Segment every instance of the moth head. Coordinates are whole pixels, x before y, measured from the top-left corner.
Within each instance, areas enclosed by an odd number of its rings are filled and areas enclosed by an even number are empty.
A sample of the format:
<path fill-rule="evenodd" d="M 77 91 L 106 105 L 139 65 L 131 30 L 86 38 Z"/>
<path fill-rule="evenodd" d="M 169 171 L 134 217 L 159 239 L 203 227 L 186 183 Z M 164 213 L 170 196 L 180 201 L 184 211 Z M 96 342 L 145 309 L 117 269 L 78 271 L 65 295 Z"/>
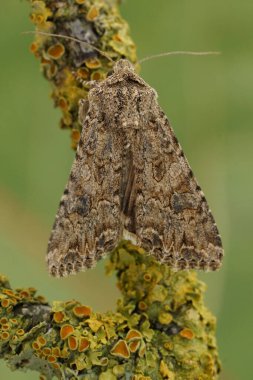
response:
<path fill-rule="evenodd" d="M 114 73 L 119 74 L 123 72 L 135 72 L 135 70 L 134 66 L 131 62 L 126 59 L 120 59 L 120 60 L 116 62 L 113 68 Z"/>

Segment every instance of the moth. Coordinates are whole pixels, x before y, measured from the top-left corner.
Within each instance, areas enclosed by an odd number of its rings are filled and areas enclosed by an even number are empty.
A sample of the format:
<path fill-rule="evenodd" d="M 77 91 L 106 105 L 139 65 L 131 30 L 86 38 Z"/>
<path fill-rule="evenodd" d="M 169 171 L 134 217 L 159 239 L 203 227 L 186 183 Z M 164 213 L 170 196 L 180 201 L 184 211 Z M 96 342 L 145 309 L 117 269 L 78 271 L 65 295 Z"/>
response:
<path fill-rule="evenodd" d="M 178 142 L 166 116 L 158 104 L 156 92 L 136 73 L 132 64 L 126 60 L 120 60 L 114 64 L 112 75 L 103 81 L 96 83 L 89 92 L 87 110 L 77 151 L 68 182 L 61 200 L 48 245 L 47 261 L 50 274 L 59 277 L 69 275 L 94 266 L 98 260 L 114 249 L 121 239 L 129 238 L 156 258 L 159 262 L 167 264 L 176 270 L 189 269 L 215 270 L 220 267 L 223 255 L 221 239 L 215 222 L 204 195 L 195 178 L 181 147 Z"/>

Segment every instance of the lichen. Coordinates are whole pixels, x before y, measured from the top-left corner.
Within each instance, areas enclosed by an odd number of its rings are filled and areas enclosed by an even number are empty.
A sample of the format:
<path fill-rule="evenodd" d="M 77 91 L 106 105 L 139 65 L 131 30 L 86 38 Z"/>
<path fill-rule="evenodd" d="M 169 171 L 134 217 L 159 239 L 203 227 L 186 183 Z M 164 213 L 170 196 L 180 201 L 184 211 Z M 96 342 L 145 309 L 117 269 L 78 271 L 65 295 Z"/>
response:
<path fill-rule="evenodd" d="M 90 43 L 106 53 L 114 62 L 123 56 L 136 63 L 136 55 L 135 46 L 129 35 L 128 25 L 120 15 L 117 0 L 63 0 L 59 1 L 45 0 L 28 0 L 31 4 L 31 11 L 30 18 L 38 31 L 71 36 Z M 41 65 L 44 76 L 52 83 L 53 90 L 52 95 L 55 105 L 60 108 L 62 112 L 61 127 L 70 129 L 73 149 L 77 146 L 80 136 L 81 127 L 78 117 L 78 100 L 87 97 L 88 91 L 82 84 L 83 80 L 103 80 L 112 67 L 112 62 L 87 45 L 57 37 L 43 36 L 38 34 L 30 47 L 31 52 L 41 61 Z"/>
<path fill-rule="evenodd" d="M 50 307 L 43 297 L 37 296 L 34 288 L 12 290 L 6 279 L 0 281 L 0 301 L 8 301 L 8 307 L 0 307 L 0 354 L 8 363 L 12 369 L 37 369 L 45 379 L 51 379 L 53 375 L 60 379 L 64 376 L 74 379 L 149 379 L 153 380 L 170 379 L 200 379 L 207 380 L 216 379 L 220 369 L 215 338 L 215 319 L 203 305 L 203 294 L 205 287 L 197 278 L 195 273 L 190 271 L 174 272 L 166 265 L 161 265 L 141 249 L 126 241 L 122 241 L 115 251 L 110 254 L 107 266 L 107 273 L 116 272 L 122 296 L 118 303 L 116 312 L 96 313 L 89 306 L 81 304 L 77 301 L 56 302 Z M 144 302 L 146 306 L 145 310 L 139 307 L 140 302 Z M 150 273 L 149 281 L 143 280 L 147 273 Z"/>

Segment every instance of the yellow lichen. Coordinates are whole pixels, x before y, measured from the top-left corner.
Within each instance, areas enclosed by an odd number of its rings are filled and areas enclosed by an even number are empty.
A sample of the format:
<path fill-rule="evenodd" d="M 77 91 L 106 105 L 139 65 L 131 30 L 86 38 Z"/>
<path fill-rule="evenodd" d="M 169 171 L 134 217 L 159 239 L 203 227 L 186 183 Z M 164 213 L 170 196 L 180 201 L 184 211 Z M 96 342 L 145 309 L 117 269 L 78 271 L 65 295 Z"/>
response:
<path fill-rule="evenodd" d="M 90 344 L 89 340 L 83 337 L 80 337 L 79 340 L 78 350 L 79 352 L 83 352 L 87 350 L 89 348 Z"/>
<path fill-rule="evenodd" d="M 77 349 L 78 345 L 78 340 L 75 336 L 72 336 L 68 337 L 68 345 L 70 349 L 71 350 L 73 351 Z"/>
<path fill-rule="evenodd" d="M 164 324 L 168 324 L 172 322 L 173 318 L 173 317 L 170 313 L 162 312 L 160 312 L 158 317 L 159 323 Z"/>
<path fill-rule="evenodd" d="M 142 334 L 137 330 L 129 330 L 126 336 L 126 341 L 137 340 L 141 339 L 142 338 Z"/>
<path fill-rule="evenodd" d="M 160 372 L 162 376 L 164 379 L 175 380 L 175 374 L 171 371 L 169 369 L 166 363 L 162 360 L 161 359 L 160 366 Z"/>
<path fill-rule="evenodd" d="M 60 357 L 61 355 L 60 349 L 57 347 L 52 347 L 51 352 L 53 353 L 51 354 L 57 357 Z"/>
<path fill-rule="evenodd" d="M 114 346 L 111 350 L 110 352 L 112 355 L 121 357 L 126 359 L 129 358 L 130 354 L 129 348 L 124 340 L 119 340 Z"/>
<path fill-rule="evenodd" d="M 87 321 L 86 319 L 86 323 L 89 325 L 90 329 L 94 332 L 97 332 L 102 325 L 103 323 L 101 321 L 94 319 L 89 319 Z"/>
<path fill-rule="evenodd" d="M 87 68 L 91 69 L 95 69 L 101 67 L 101 61 L 98 59 L 92 58 L 87 59 L 85 61 L 85 65 L 86 63 Z"/>
<path fill-rule="evenodd" d="M 74 329 L 73 326 L 69 325 L 70 324 L 65 324 L 67 325 L 62 326 L 60 332 L 60 336 L 62 340 L 64 340 L 68 338 L 68 337 L 74 333 Z"/>
<path fill-rule="evenodd" d="M 61 58 L 64 55 L 65 51 L 65 46 L 60 43 L 56 43 L 48 48 L 47 53 L 49 57 L 56 60 Z"/>
<path fill-rule="evenodd" d="M 92 311 L 92 309 L 91 308 L 87 306 L 81 305 L 82 306 L 77 306 L 73 308 L 73 311 L 74 315 L 80 318 L 89 317 L 91 315 Z"/>
<path fill-rule="evenodd" d="M 129 348 L 131 352 L 136 352 L 140 346 L 140 341 L 133 341 L 129 343 Z"/>
<path fill-rule="evenodd" d="M 88 21 L 92 21 L 96 19 L 97 18 L 99 14 L 99 10 L 97 9 L 98 8 L 94 6 L 90 8 L 88 12 L 86 17 Z"/>
<path fill-rule="evenodd" d="M 185 329 L 181 330 L 179 334 L 180 334 L 180 336 L 186 339 L 190 340 L 194 338 L 194 334 L 192 330 L 188 328 L 183 328 Z"/>
<path fill-rule="evenodd" d="M 147 305 L 144 301 L 140 301 L 138 304 L 139 309 L 142 311 L 143 311 L 147 310 L 148 306 Z"/>
<path fill-rule="evenodd" d="M 56 358 L 54 355 L 49 355 L 47 358 L 48 362 L 53 363 L 55 363 L 57 359 Z"/>
<path fill-rule="evenodd" d="M 54 313 L 53 318 L 56 323 L 61 323 L 64 319 L 65 314 L 61 311 L 58 311 Z"/>
<path fill-rule="evenodd" d="M 39 336 L 37 339 L 37 341 L 40 345 L 41 347 L 45 345 L 46 344 L 46 340 L 43 336 Z"/>
<path fill-rule="evenodd" d="M 45 356 L 47 356 L 51 354 L 51 349 L 49 347 L 45 347 L 45 349 L 44 347 L 42 351 Z"/>

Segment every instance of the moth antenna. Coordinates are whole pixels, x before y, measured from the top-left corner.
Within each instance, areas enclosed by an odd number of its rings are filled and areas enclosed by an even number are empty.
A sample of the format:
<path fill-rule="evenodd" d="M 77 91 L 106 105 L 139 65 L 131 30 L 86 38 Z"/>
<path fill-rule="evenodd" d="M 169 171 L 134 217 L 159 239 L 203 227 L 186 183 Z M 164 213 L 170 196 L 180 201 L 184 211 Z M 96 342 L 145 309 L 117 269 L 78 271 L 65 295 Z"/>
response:
<path fill-rule="evenodd" d="M 149 60 L 162 57 L 174 55 L 187 55 L 198 56 L 215 55 L 219 55 L 222 53 L 218 51 L 208 51 L 204 52 L 186 51 L 168 51 L 170 52 L 166 52 L 149 56 L 145 57 L 138 61 L 139 65 L 140 64 L 148 60 Z"/>
<path fill-rule="evenodd" d="M 87 42 L 71 36 L 64 35 L 52 33 L 45 32 L 39 31 L 24 31 L 26 32 L 22 32 L 22 34 L 37 34 L 47 36 L 62 38 L 76 42 L 81 43 L 79 44 L 84 44 L 89 47 L 100 53 L 100 55 L 101 55 L 107 58 L 110 62 L 114 63 L 114 61 L 104 52 L 93 45 Z"/>

